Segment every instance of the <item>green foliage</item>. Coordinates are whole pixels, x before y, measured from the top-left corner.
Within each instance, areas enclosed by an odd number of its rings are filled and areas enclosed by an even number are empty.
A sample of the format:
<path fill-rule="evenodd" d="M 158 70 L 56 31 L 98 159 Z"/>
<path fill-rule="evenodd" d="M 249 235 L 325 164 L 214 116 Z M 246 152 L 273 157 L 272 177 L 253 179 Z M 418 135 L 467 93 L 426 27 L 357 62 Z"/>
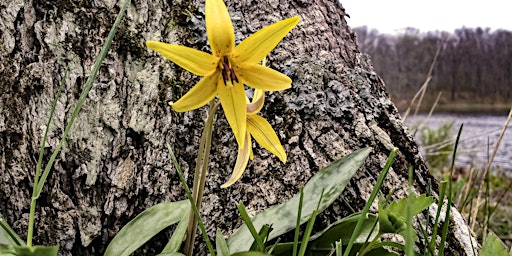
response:
<path fill-rule="evenodd" d="M 334 162 L 314 175 L 304 188 L 304 201 L 302 209 L 301 224 L 309 220 L 315 210 L 322 211 L 339 197 L 348 182 L 363 163 L 372 149 L 366 148 L 357 151 L 341 159 Z M 297 223 L 295 218 L 289 218 L 294 215 L 298 208 L 300 196 L 297 195 L 288 201 L 279 205 L 269 208 L 254 217 L 252 221 L 256 230 L 259 230 L 265 224 L 271 224 L 273 229 L 270 233 L 268 239 L 273 239 L 295 228 Z M 246 242 L 254 240 L 245 224 L 235 231 L 228 240 L 228 246 L 232 252 L 247 251 L 250 247 L 250 243 Z M 324 195 L 318 205 L 318 197 L 324 191 Z"/>
<path fill-rule="evenodd" d="M 221 231 L 218 229 L 217 228 L 216 235 L 216 243 L 217 255 L 220 256 L 229 256 L 229 249 L 227 245 L 226 241 L 223 236 Z"/>
<path fill-rule="evenodd" d="M 0 213 L 0 245 L 19 246 L 25 246 L 24 242 L 15 232 L 9 225 Z"/>
<path fill-rule="evenodd" d="M 433 198 L 424 195 L 414 196 L 408 198 L 404 198 L 398 201 L 393 201 L 387 208 L 383 199 L 379 200 L 378 218 L 380 226 L 380 232 L 387 233 L 392 233 L 399 234 L 405 237 L 406 225 L 406 218 L 409 210 L 410 216 L 415 216 L 420 213 L 424 210 L 434 202 Z M 417 241 L 418 237 L 415 236 L 414 240 Z"/>
<path fill-rule="evenodd" d="M 508 256 L 509 254 L 506 250 L 504 245 L 502 241 L 492 232 L 490 232 L 487 238 L 483 244 L 481 249 L 479 253 L 480 256 Z"/>
<path fill-rule="evenodd" d="M 166 202 L 155 205 L 139 214 L 121 229 L 117 235 L 113 238 L 106 250 L 104 256 L 116 256 L 129 255 L 162 230 L 167 227 L 178 222 L 183 222 L 187 223 L 190 210 L 190 204 L 188 200 L 184 200 L 176 202 Z M 184 230 L 177 230 L 178 234 L 176 237 L 180 243 L 174 243 L 175 246 L 166 247 L 167 251 L 162 253 L 168 253 L 177 252 L 185 233 Z"/>
<path fill-rule="evenodd" d="M 8 246 L 4 248 L 0 246 L 0 255 L 5 255 L 28 256 L 57 256 L 59 248 L 59 247 L 60 246 L 57 245 L 53 246 L 29 246 L 31 247 L 25 246 Z"/>

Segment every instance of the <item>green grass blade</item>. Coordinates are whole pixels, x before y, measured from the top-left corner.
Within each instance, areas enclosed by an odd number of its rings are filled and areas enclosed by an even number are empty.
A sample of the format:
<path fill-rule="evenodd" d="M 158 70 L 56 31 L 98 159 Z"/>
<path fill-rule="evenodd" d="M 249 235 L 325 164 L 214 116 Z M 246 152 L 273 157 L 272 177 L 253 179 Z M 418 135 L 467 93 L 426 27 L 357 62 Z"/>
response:
<path fill-rule="evenodd" d="M 19 246 L 25 246 L 25 242 L 21 239 L 9 225 L 0 213 L 0 244 L 6 245 Z"/>
<path fill-rule="evenodd" d="M 429 246 L 429 251 L 431 255 L 434 255 L 434 253 L 436 245 L 436 240 L 438 233 L 438 229 L 441 213 L 442 208 L 445 196 L 446 196 L 446 192 L 447 182 L 443 180 L 440 184 L 439 201 L 435 218 L 433 228 L 431 239 Z"/>
<path fill-rule="evenodd" d="M 456 154 L 460 138 L 463 128 L 463 124 L 461 124 L 456 139 L 453 152 L 452 160 L 450 168 L 450 172 L 448 184 L 447 199 L 448 200 L 447 205 L 445 217 L 445 220 L 443 224 L 441 236 L 441 240 L 439 248 L 439 255 L 444 255 L 444 251 L 448 230 L 450 220 L 450 216 L 452 201 L 452 182 L 453 172 L 455 164 Z"/>
<path fill-rule="evenodd" d="M 357 151 L 341 159 L 334 162 L 314 175 L 304 188 L 304 202 L 301 219 L 301 224 L 307 221 L 317 207 L 317 196 L 325 188 L 325 193 L 318 208 L 320 213 L 338 198 L 348 182 L 363 163 L 370 152 L 372 148 L 365 148 Z M 299 195 L 296 195 L 287 202 L 281 204 L 267 209 L 253 218 L 252 221 L 256 229 L 260 229 L 265 224 L 271 224 L 273 229 L 269 236 L 270 240 L 293 229 L 296 225 L 295 219 L 291 218 L 297 211 L 299 203 Z M 228 246 L 232 252 L 246 251 L 251 245 L 245 241 L 250 241 L 251 235 L 246 225 L 242 225 L 239 229 L 232 234 L 228 241 Z"/>
<path fill-rule="evenodd" d="M 40 181 L 37 185 L 36 192 L 36 198 L 38 198 L 41 192 L 43 186 L 48 176 L 52 165 L 61 149 L 72 126 L 87 97 L 88 93 L 92 86 L 101 65 L 106 56 L 120 24 L 130 1 L 131 0 L 126 0 L 123 6 L 119 12 L 113 25 L 96 61 L 86 82 L 83 90 L 75 108 L 68 123 L 65 128 L 63 135 L 57 147 L 51 156 L 49 162 L 48 162 L 42 175 Z"/>
<path fill-rule="evenodd" d="M 264 245 L 268 240 L 268 235 L 272 229 L 271 228 L 269 225 L 263 225 L 258 234 Z M 257 251 L 258 249 L 258 245 L 256 241 L 256 239 L 252 244 L 250 250 L 248 251 Z M 265 252 L 270 253 L 267 248 Z"/>
<path fill-rule="evenodd" d="M 44 153 L 44 149 L 46 144 L 48 134 L 53 118 L 53 117 L 58 100 L 60 98 L 61 92 L 66 80 L 68 73 L 68 68 L 60 82 L 58 90 L 54 100 L 52 104 L 52 106 L 46 127 L 41 146 L 36 167 L 36 174 L 34 178 L 34 186 L 39 183 L 40 174 L 42 166 L 42 162 Z"/>
<path fill-rule="evenodd" d="M 131 255 L 133 252 L 158 233 L 165 228 L 182 220 L 184 215 L 188 215 L 190 210 L 190 203 L 186 200 L 175 202 L 166 202 L 155 205 L 145 210 L 124 226 L 112 240 L 106 250 L 104 256 L 118 256 Z"/>
<path fill-rule="evenodd" d="M 297 255 L 297 251 L 300 232 L 300 227 L 301 223 L 300 223 L 302 211 L 303 203 L 304 192 L 303 191 L 303 187 L 301 187 L 300 192 L 299 202 L 299 206 L 297 212 L 297 220 L 295 229 L 294 240 L 292 255 L 292 256 L 296 256 Z"/>
<path fill-rule="evenodd" d="M 406 215 L 406 225 L 405 248 L 405 252 L 407 256 L 413 256 L 414 254 L 414 241 L 415 243 L 414 231 L 412 223 L 413 215 L 412 211 L 413 203 L 412 201 L 414 196 L 412 191 L 413 181 L 412 182 L 413 172 L 412 167 L 410 167 L 408 171 L 408 193 Z"/>
<path fill-rule="evenodd" d="M 378 178 L 375 186 L 372 192 L 361 213 L 362 216 L 366 216 L 381 187 L 386 176 L 399 150 L 395 148 L 391 151 L 389 155 L 386 163 L 383 169 Z M 352 236 L 350 239 L 346 249 L 345 250 L 344 256 L 348 256 L 356 239 L 359 235 L 359 233 L 364 221 L 364 218 L 360 218 L 357 223 Z"/>
<path fill-rule="evenodd" d="M 265 252 L 265 248 L 262 240 L 255 228 L 252 221 L 247 213 L 243 203 L 239 203 L 238 205 L 237 203 L 237 209 L 239 210 L 241 217 L 245 224 L 248 228 L 258 247 L 259 251 L 264 252 Z"/>
<path fill-rule="evenodd" d="M 38 193 L 39 181 L 41 173 L 42 163 L 44 152 L 45 147 L 48 134 L 55 110 L 57 102 L 59 98 L 68 73 L 67 69 L 65 73 L 61 80 L 58 91 L 52 104 L 52 106 L 46 127 L 41 146 L 36 167 L 36 172 L 34 178 L 34 182 L 32 194 L 30 210 L 29 217 L 29 221 L 27 238 L 27 242 L 28 246 L 32 246 L 33 229 L 34 227 L 35 215 L 36 201 L 38 197 Z"/>
<path fill-rule="evenodd" d="M 182 171 L 180 167 L 172 149 L 168 143 L 167 145 L 168 151 L 171 156 L 172 160 L 178 174 L 183 187 L 184 188 L 189 201 L 192 207 L 192 209 L 197 220 L 202 234 L 208 249 L 211 255 L 214 256 L 216 255 L 210 240 L 207 234 L 202 220 L 200 216 L 199 211 L 196 206 L 189 187 L 188 186 L 185 179 Z"/>
<path fill-rule="evenodd" d="M 314 210 L 311 217 L 308 222 L 304 233 L 300 248 L 298 256 L 304 256 L 306 252 L 307 247 L 311 233 L 313 229 L 313 225 L 314 225 L 317 214 L 318 213 L 317 210 Z"/>

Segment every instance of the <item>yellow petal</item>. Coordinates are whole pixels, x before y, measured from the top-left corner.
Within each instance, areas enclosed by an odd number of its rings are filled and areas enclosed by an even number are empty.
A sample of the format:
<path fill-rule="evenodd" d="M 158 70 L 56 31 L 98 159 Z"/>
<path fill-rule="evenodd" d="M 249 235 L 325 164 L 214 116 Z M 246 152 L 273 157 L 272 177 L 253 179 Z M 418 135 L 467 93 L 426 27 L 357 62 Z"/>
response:
<path fill-rule="evenodd" d="M 245 92 L 243 84 L 236 83 L 232 86 L 225 86 L 223 81 L 221 77 L 219 77 L 218 82 L 218 92 L 223 110 L 227 120 L 232 129 L 236 139 L 239 147 L 243 147 L 244 139 L 246 132 L 246 101 Z"/>
<path fill-rule="evenodd" d="M 222 185 L 221 184 L 221 188 L 226 188 L 230 186 L 236 182 L 238 180 L 239 180 L 246 168 L 251 154 L 251 146 L 250 135 L 246 132 L 244 145 L 241 149 L 240 147 L 237 156 L 237 158 L 234 169 L 230 178 L 227 182 Z"/>
<path fill-rule="evenodd" d="M 287 156 L 281 144 L 277 135 L 269 123 L 263 117 L 255 115 L 251 115 L 247 117 L 247 130 L 256 141 L 263 147 L 275 155 L 284 163 L 286 163 Z"/>
<path fill-rule="evenodd" d="M 247 110 L 247 115 L 252 115 L 256 114 L 262 110 L 264 103 L 264 92 L 263 90 L 255 89 L 254 92 L 253 98 L 251 102 L 247 104 L 246 108 Z"/>
<path fill-rule="evenodd" d="M 219 58 L 207 53 L 191 48 L 183 46 L 164 43 L 160 42 L 152 41 L 147 41 L 146 43 L 147 47 L 159 53 L 168 59 L 190 72 L 200 76 L 204 76 L 211 75 L 215 71 L 218 64 Z"/>
<path fill-rule="evenodd" d="M 256 32 L 241 42 L 235 49 L 233 57 L 236 63 L 241 63 L 246 62 L 254 64 L 259 62 L 274 49 L 277 45 L 295 25 L 299 22 L 300 18 L 296 16 L 275 23 Z"/>
<path fill-rule="evenodd" d="M 253 65 L 246 65 L 239 67 L 235 71 L 239 79 L 245 84 L 254 88 L 263 90 L 268 91 L 275 91 L 287 89 L 291 87 L 292 80 L 287 76 L 277 71 L 267 67 L 255 64 Z"/>
<path fill-rule="evenodd" d="M 173 103 L 172 101 L 170 104 L 176 112 L 183 112 L 192 110 L 196 109 L 205 105 L 214 98 L 217 94 L 217 83 L 219 74 L 215 73 L 213 75 L 204 77 L 191 89 L 183 96 L 177 101 Z"/>
<path fill-rule="evenodd" d="M 217 56 L 222 56 L 232 52 L 235 43 L 234 30 L 231 19 L 228 12 L 227 8 L 223 0 L 206 0 L 205 9 L 205 14 L 207 35 L 209 40 L 211 49 L 213 54 Z"/>

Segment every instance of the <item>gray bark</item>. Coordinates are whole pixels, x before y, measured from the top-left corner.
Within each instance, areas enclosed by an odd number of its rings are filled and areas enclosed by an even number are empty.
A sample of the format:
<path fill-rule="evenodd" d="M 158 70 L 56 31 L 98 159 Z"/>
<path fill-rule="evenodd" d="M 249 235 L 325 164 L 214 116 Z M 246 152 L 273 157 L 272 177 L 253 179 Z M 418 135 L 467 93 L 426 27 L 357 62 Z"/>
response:
<path fill-rule="evenodd" d="M 156 40 L 180 44 L 208 51 L 204 22 L 204 0 L 160 1 L 137 0 L 132 2 L 98 77 L 61 153 L 53 168 L 37 207 L 35 244 L 61 244 L 61 255 L 100 255 L 110 240 L 122 226 L 146 208 L 163 201 L 176 201 L 186 198 L 164 144 L 170 143 L 179 157 L 179 161 L 190 181 L 206 108 L 186 113 L 174 113 L 167 103 L 176 100 L 197 82 L 198 78 L 144 47 L 145 40 Z M 359 52 L 354 35 L 346 24 L 343 6 L 335 0 L 302 1 L 298 0 L 235 1 L 226 1 L 235 27 L 237 42 L 266 25 L 284 18 L 299 14 L 301 22 L 269 56 L 269 65 L 291 77 L 293 81 L 292 90 L 270 93 L 263 113 L 278 133 L 288 155 L 288 162 L 284 164 L 259 146 L 254 149 L 255 157 L 239 182 L 226 190 L 219 187 L 230 175 L 236 156 L 236 143 L 222 113 L 218 113 L 213 138 L 213 146 L 202 212 L 211 235 L 217 226 L 227 235 L 241 223 L 234 203 L 242 201 L 252 215 L 291 197 L 317 171 L 332 161 L 363 147 L 373 146 L 373 152 L 344 193 L 342 198 L 358 211 L 362 208 L 391 149 L 395 146 L 401 150 L 385 183 L 384 193 L 396 188 L 394 199 L 405 196 L 408 166 L 414 167 L 414 192 L 425 193 L 430 176 L 413 139 L 407 132 L 396 109 L 386 93 L 384 83 L 374 71 L 368 58 Z M 0 211 L 22 238 L 26 236 L 31 189 L 38 151 L 53 99 L 67 66 L 69 71 L 63 94 L 59 99 L 46 150 L 50 152 L 56 147 L 93 64 L 121 5 L 115 1 L 85 1 L 13 0 L 0 4 L 0 72 L 2 79 L 0 90 Z M 466 255 L 468 236 L 456 232 L 460 225 L 453 224 L 447 249 L 450 255 Z M 341 199 L 320 216 L 319 227 L 352 212 Z M 152 248 L 147 247 L 142 254 L 158 252 L 158 240 Z M 166 240 L 166 233 L 160 235 L 160 242 Z"/>

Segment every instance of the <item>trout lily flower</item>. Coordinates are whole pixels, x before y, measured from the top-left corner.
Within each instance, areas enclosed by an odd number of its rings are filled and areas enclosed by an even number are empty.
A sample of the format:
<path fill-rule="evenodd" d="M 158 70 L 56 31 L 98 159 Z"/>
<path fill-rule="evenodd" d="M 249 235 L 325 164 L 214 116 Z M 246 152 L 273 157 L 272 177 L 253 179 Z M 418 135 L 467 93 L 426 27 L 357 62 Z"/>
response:
<path fill-rule="evenodd" d="M 266 119 L 256 114 L 262 109 L 264 102 L 264 91 L 256 89 L 252 101 L 246 105 L 247 116 L 246 118 L 247 128 L 244 140 L 243 147 L 240 147 L 238 153 L 234 169 L 230 178 L 225 184 L 221 185 L 221 188 L 225 188 L 230 186 L 240 179 L 247 166 L 249 159 L 253 160 L 252 145 L 251 139 L 253 136 L 256 142 L 276 156 L 284 163 L 286 163 L 287 156 L 278 138 L 276 133 Z"/>
<path fill-rule="evenodd" d="M 277 71 L 258 64 L 262 59 L 273 50 L 284 37 L 299 21 L 299 17 L 293 17 L 280 21 L 262 29 L 248 37 L 235 47 L 234 29 L 226 6 L 222 0 L 206 0 L 205 9 L 206 28 L 208 40 L 211 48 L 212 54 L 207 53 L 183 46 L 152 41 L 145 42 L 147 46 L 183 68 L 195 74 L 203 77 L 196 85 L 177 101 L 170 103 L 175 111 L 182 112 L 196 109 L 203 106 L 218 95 L 227 120 L 233 131 L 239 147 L 244 147 L 246 131 L 246 98 L 244 85 L 263 90 L 270 91 L 284 90 L 291 87 L 291 78 Z"/>

